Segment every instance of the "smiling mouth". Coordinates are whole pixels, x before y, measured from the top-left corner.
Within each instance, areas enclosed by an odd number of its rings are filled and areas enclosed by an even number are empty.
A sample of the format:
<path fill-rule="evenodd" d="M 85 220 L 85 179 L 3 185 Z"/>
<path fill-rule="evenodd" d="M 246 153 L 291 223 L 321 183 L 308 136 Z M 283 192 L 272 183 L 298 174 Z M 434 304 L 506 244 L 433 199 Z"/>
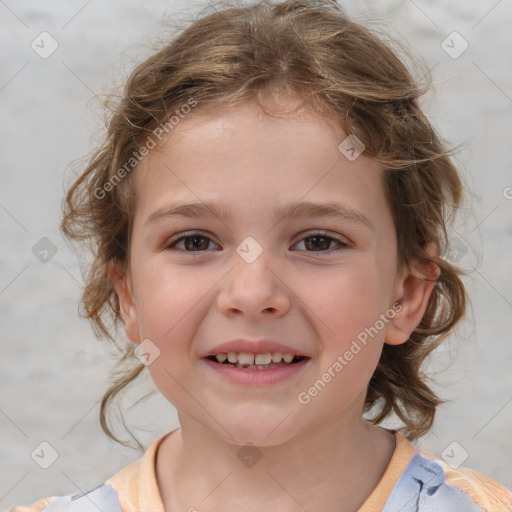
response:
<path fill-rule="evenodd" d="M 274 368 L 279 368 L 296 364 L 305 359 L 309 359 L 309 357 L 292 354 L 284 354 L 280 352 L 261 354 L 252 354 L 245 352 L 228 352 L 218 354 L 214 356 L 209 356 L 206 358 L 215 363 L 245 370 L 271 370 Z"/>

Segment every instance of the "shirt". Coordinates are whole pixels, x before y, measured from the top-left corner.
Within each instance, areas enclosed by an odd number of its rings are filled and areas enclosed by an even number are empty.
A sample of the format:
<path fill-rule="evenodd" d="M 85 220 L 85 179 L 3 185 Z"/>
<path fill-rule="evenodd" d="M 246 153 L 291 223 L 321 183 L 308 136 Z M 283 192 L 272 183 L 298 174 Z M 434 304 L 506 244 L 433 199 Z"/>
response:
<path fill-rule="evenodd" d="M 389 464 L 378 485 L 357 512 L 512 512 L 512 492 L 497 482 L 471 469 L 452 467 L 428 452 L 417 449 L 404 437 L 395 431 L 396 446 Z M 87 493 L 70 496 L 58 496 L 40 500 L 28 507 L 20 506 L 13 508 L 10 512 L 95 512 L 99 510 L 111 512 L 164 512 L 156 478 L 155 465 L 158 446 L 169 433 L 152 443 L 140 459 L 123 468 L 103 484 Z"/>

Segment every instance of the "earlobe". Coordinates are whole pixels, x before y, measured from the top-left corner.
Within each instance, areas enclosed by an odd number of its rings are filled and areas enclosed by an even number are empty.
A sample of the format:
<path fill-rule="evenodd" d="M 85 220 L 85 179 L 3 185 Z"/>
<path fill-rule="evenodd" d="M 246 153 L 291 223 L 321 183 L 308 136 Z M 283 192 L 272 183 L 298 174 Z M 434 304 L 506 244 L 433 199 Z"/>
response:
<path fill-rule="evenodd" d="M 139 330 L 137 310 L 133 295 L 133 288 L 130 274 L 120 267 L 118 263 L 110 261 L 108 265 L 108 276 L 114 287 L 119 301 L 121 317 L 122 317 L 127 337 L 134 343 L 140 343 L 141 339 Z"/>
<path fill-rule="evenodd" d="M 401 307 L 390 321 L 386 330 L 385 343 L 392 345 L 398 345 L 406 342 L 409 338 L 411 334 L 421 321 L 426 310 L 433 290 L 440 274 L 440 270 L 439 266 L 432 262 L 428 261 L 416 262 L 412 267 L 412 271 L 405 272 L 400 279 L 394 303 L 400 303 Z"/>

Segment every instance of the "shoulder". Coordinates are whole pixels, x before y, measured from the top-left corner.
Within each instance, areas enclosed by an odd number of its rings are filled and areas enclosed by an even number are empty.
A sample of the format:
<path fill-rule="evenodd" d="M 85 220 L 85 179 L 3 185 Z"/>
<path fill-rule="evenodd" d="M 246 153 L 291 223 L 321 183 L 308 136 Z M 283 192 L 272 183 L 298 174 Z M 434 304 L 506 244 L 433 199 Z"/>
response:
<path fill-rule="evenodd" d="M 389 512 L 393 510 L 427 512 L 512 512 L 512 492 L 496 481 L 478 472 L 468 468 L 455 468 L 428 452 L 415 449 L 415 453 L 398 481 L 383 512 Z"/>
<path fill-rule="evenodd" d="M 143 456 L 121 469 L 101 485 L 88 492 L 70 496 L 56 496 L 40 500 L 28 507 L 20 506 L 13 508 L 8 512 L 94 512 L 103 511 L 114 512 L 133 511 L 138 509 L 140 503 L 148 506 L 150 510 L 159 511 L 163 510 L 161 503 L 156 480 L 155 467 L 156 454 L 159 444 L 168 434 L 154 441 L 145 452 Z"/>
<path fill-rule="evenodd" d="M 78 494 L 71 496 L 59 496 L 40 500 L 28 507 L 20 506 L 14 508 L 9 512 L 90 512 L 100 510 L 107 510 L 110 512 L 123 512 L 118 497 L 117 492 L 109 485 L 104 484 L 88 492 Z"/>
<path fill-rule="evenodd" d="M 17 506 L 9 510 L 11 511 L 8 512 L 39 512 L 44 509 L 45 506 L 50 502 L 51 498 L 45 498 L 43 499 L 37 501 L 37 502 L 30 506 Z"/>
<path fill-rule="evenodd" d="M 473 469 L 464 467 L 454 468 L 444 461 L 427 452 L 419 452 L 425 459 L 436 463 L 444 471 L 444 484 L 448 487 L 466 495 L 476 504 L 479 506 L 476 510 L 482 509 L 486 512 L 512 512 L 512 492 L 503 485 L 491 478 Z"/>

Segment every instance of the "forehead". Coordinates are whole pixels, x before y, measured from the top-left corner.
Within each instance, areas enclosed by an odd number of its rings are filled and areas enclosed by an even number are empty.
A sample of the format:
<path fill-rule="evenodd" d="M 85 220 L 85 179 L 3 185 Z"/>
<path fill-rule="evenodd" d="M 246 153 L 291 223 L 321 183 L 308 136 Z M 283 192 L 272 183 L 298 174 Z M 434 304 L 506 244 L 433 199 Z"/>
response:
<path fill-rule="evenodd" d="M 161 145 L 154 154 L 163 153 L 164 158 L 172 153 L 175 160 L 206 158 L 198 149 L 209 149 L 208 156 L 213 157 L 220 156 L 226 161 L 231 157 L 239 159 L 244 152 L 248 158 L 255 153 L 262 158 L 272 158 L 282 160 L 284 148 L 302 139 L 300 145 L 296 145 L 292 152 L 288 151 L 286 157 L 291 160 L 305 156 L 303 149 L 307 148 L 309 157 L 315 158 L 314 144 L 319 152 L 332 144 L 333 140 L 342 140 L 346 135 L 341 127 L 315 113 L 307 107 L 293 106 L 288 107 L 287 112 L 281 115 L 268 113 L 255 101 L 250 101 L 236 107 L 226 108 L 198 107 L 182 119 L 164 139 Z M 182 150 L 188 151 L 185 157 Z"/>
<path fill-rule="evenodd" d="M 382 172 L 377 163 L 363 155 L 351 162 L 338 147 L 348 136 L 340 126 L 308 110 L 277 117 L 267 114 L 253 101 L 235 108 L 214 111 L 198 108 L 183 118 L 163 140 L 162 144 L 140 163 L 135 176 L 138 214 L 147 216 L 158 207 L 173 201 L 199 201 L 225 203 L 244 209 L 263 212 L 277 204 L 302 198 L 312 201 L 320 200 L 332 202 L 341 200 L 353 209 L 371 210 L 370 205 L 385 207 L 382 183 Z"/>

